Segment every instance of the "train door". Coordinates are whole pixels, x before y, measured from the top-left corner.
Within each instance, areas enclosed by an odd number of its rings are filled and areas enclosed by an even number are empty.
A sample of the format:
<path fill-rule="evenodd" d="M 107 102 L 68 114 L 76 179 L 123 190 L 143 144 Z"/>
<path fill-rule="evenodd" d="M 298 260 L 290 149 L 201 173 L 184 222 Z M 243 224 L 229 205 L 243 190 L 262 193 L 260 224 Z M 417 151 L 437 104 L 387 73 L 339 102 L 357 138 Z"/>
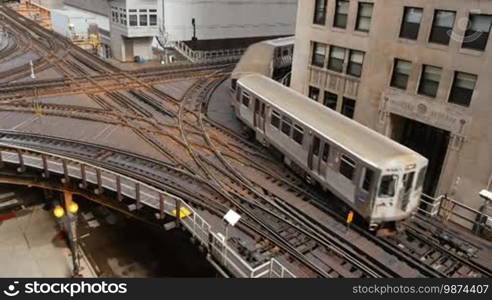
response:
<path fill-rule="evenodd" d="M 330 148 L 331 148 L 329 143 L 324 142 L 321 149 L 321 159 L 319 163 L 319 174 L 323 176 L 321 177 L 325 177 L 326 175 L 326 170 L 328 163 L 330 155 Z"/>
<path fill-rule="evenodd" d="M 371 206 L 371 195 L 374 189 L 376 176 L 376 172 L 371 168 L 364 166 L 362 170 L 359 183 L 356 194 L 357 204 L 357 208 L 358 206 L 360 212 L 367 215 L 370 214 Z"/>
<path fill-rule="evenodd" d="M 415 173 L 416 172 L 412 171 L 405 174 L 404 173 L 403 180 L 403 187 L 400 191 L 399 195 L 400 207 L 403 211 L 406 211 L 407 206 L 410 200 L 410 198 L 412 190 Z"/>
<path fill-rule="evenodd" d="M 321 140 L 318 136 L 314 135 L 313 136 L 313 137 L 309 152 L 308 161 L 308 165 L 310 170 L 315 172 L 319 174 L 320 170 L 320 163 L 321 143 L 322 145 Z"/>
<path fill-rule="evenodd" d="M 264 133 L 265 127 L 265 103 L 264 103 L 258 99 L 255 99 L 254 114 L 254 124 L 255 128 L 257 128 L 263 133 Z"/>

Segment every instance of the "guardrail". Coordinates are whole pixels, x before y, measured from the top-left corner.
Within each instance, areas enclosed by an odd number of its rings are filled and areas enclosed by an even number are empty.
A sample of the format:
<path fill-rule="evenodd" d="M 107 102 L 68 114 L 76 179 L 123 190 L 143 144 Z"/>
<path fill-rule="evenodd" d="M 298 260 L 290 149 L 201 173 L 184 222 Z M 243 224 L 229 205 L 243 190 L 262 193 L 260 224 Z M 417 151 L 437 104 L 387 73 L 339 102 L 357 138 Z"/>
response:
<path fill-rule="evenodd" d="M 277 68 L 281 68 L 291 66 L 293 62 L 293 56 L 291 55 L 286 55 L 288 56 L 283 56 L 279 58 L 278 57 L 274 58 L 273 62 L 275 67 Z"/>
<path fill-rule="evenodd" d="M 232 58 L 239 59 L 243 54 L 246 49 L 242 48 L 229 49 L 211 50 L 210 51 L 196 50 L 191 49 L 185 42 L 180 41 L 172 43 L 174 48 L 188 59 L 193 62 L 199 62 L 222 59 L 230 59 Z"/>
<path fill-rule="evenodd" d="M 228 243 L 220 232 L 213 232 L 210 224 L 193 208 L 182 199 L 162 190 L 129 177 L 117 173 L 105 168 L 69 157 L 49 153 L 38 150 L 0 142 L 0 146 L 8 149 L 0 149 L 0 168 L 6 163 L 17 165 L 17 171 L 22 172 L 28 167 L 41 170 L 44 178 L 48 177 L 51 173 L 61 175 L 63 180 L 74 178 L 82 182 L 78 185 L 87 189 L 88 182 L 96 186 L 95 192 L 106 189 L 117 193 L 119 199 L 124 196 L 135 200 L 135 204 L 128 205 L 129 210 L 139 209 L 143 205 L 151 207 L 158 211 L 157 217 L 161 218 L 166 214 L 177 218 L 180 222 L 200 244 L 207 248 L 214 261 L 226 269 L 235 276 L 247 278 L 282 277 L 297 277 L 277 260 L 273 258 L 259 266 L 253 267 L 238 254 Z"/>
<path fill-rule="evenodd" d="M 458 224 L 468 229 L 476 235 L 487 236 L 492 234 L 492 217 L 489 213 L 490 208 L 488 206 L 485 202 L 481 210 L 477 210 L 463 204 L 451 198 L 446 195 L 442 195 L 436 198 L 423 194 L 421 198 L 421 204 L 418 209 L 418 211 L 422 216 L 433 219 L 436 219 L 444 223 L 450 221 Z"/>

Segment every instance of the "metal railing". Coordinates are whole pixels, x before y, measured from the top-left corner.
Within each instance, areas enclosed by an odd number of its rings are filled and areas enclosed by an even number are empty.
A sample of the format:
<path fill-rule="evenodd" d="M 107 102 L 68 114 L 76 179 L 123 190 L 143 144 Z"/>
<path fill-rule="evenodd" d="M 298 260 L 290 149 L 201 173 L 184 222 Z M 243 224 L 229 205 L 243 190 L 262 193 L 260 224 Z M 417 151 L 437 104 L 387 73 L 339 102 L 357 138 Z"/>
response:
<path fill-rule="evenodd" d="M 222 59 L 232 59 L 230 58 L 238 59 L 241 57 L 246 49 L 242 48 L 229 49 L 211 50 L 207 51 L 199 50 L 194 50 L 189 47 L 185 42 L 179 41 L 173 43 L 173 47 L 184 56 L 188 59 L 193 62 L 214 61 Z"/>
<path fill-rule="evenodd" d="M 451 198 L 446 195 L 442 195 L 436 198 L 423 194 L 421 198 L 421 203 L 417 211 L 423 216 L 432 219 L 436 219 L 443 223 L 452 222 L 468 229 L 476 235 L 485 236 L 492 234 L 492 217 L 489 212 L 490 209 L 485 202 L 480 211 L 463 204 Z"/>
<path fill-rule="evenodd" d="M 287 67 L 292 65 L 293 61 L 293 56 L 291 55 L 285 55 L 287 56 L 275 57 L 273 61 L 274 67 L 279 68 Z"/>
<path fill-rule="evenodd" d="M 1 147 L 5 147 L 9 149 L 0 149 L 0 169 L 4 163 L 19 165 L 17 169 L 20 173 L 27 167 L 35 168 L 42 171 L 43 176 L 47 177 L 51 173 L 60 175 L 66 180 L 70 177 L 81 181 L 80 186 L 87 187 L 87 182 L 97 186 L 96 190 L 105 189 L 116 192 L 119 197 L 123 195 L 137 202 L 128 206 L 129 210 L 134 210 L 144 205 L 151 207 L 159 211 L 159 215 L 167 214 L 178 218 L 180 222 L 200 244 L 207 248 L 213 260 L 237 277 L 252 278 L 273 277 L 277 278 L 282 277 L 297 277 L 278 261 L 273 258 L 256 267 L 251 266 L 243 257 L 231 247 L 220 232 L 213 232 L 211 226 L 198 212 L 182 199 L 160 189 L 102 167 L 65 156 L 45 152 L 27 147 L 0 143 Z"/>

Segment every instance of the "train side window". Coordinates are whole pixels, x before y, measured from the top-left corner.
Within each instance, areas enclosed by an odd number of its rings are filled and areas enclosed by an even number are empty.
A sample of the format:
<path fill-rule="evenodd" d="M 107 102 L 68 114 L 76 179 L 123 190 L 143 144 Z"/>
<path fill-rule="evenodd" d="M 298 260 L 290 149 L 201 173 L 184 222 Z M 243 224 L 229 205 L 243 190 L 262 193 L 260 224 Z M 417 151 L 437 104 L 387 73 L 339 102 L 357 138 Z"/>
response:
<path fill-rule="evenodd" d="M 283 118 L 282 116 L 282 124 L 281 128 L 282 132 L 288 136 L 290 136 L 291 133 L 292 121 L 290 118 L 284 116 Z"/>
<path fill-rule="evenodd" d="M 313 143 L 313 151 L 312 149 L 313 155 L 318 156 L 319 156 L 320 148 L 319 150 L 320 146 L 320 139 L 318 137 L 314 136 Z"/>
<path fill-rule="evenodd" d="M 373 181 L 374 175 L 374 171 L 368 168 L 365 168 L 365 171 L 363 179 L 361 188 L 365 191 L 369 191 Z"/>
<path fill-rule="evenodd" d="M 260 114 L 263 118 L 265 115 L 265 105 L 262 101 L 261 105 L 261 109 Z"/>
<path fill-rule="evenodd" d="M 339 170 L 342 175 L 347 178 L 351 180 L 353 179 L 353 176 L 355 171 L 355 167 L 356 165 L 354 160 L 349 157 L 345 155 L 342 155 L 341 157 L 340 166 Z"/>
<path fill-rule="evenodd" d="M 260 103 L 259 99 L 255 99 L 255 113 L 259 112 L 260 107 Z"/>
<path fill-rule="evenodd" d="M 386 175 L 382 177 L 381 182 L 379 189 L 379 197 L 391 197 L 395 196 L 396 186 L 397 180 L 398 182 L 398 176 L 396 175 Z"/>
<path fill-rule="evenodd" d="M 327 162 L 329 157 L 330 149 L 330 144 L 326 143 L 324 145 L 322 159 L 325 162 Z"/>
<path fill-rule="evenodd" d="M 248 94 L 244 93 L 242 98 L 242 102 L 244 106 L 249 107 L 250 97 Z"/>
<path fill-rule="evenodd" d="M 272 110 L 271 121 L 271 123 L 274 127 L 279 128 L 280 126 L 280 114 L 274 110 Z"/>
<path fill-rule="evenodd" d="M 294 125 L 293 139 L 299 144 L 302 145 L 303 143 L 303 139 L 304 133 L 303 135 L 304 129 L 297 125 Z"/>

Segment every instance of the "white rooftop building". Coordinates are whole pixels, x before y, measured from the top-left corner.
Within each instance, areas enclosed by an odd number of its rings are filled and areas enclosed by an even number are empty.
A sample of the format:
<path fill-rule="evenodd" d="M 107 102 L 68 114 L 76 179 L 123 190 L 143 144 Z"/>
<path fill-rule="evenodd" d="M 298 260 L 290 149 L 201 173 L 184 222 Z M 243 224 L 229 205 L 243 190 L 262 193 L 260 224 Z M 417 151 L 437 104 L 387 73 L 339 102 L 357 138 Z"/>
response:
<path fill-rule="evenodd" d="M 159 34 L 158 17 L 158 5 L 157 0 L 110 0 L 111 47 L 113 56 L 117 59 L 123 61 L 132 61 L 137 56 L 144 59 L 153 59 L 152 47 L 153 39 Z"/>

